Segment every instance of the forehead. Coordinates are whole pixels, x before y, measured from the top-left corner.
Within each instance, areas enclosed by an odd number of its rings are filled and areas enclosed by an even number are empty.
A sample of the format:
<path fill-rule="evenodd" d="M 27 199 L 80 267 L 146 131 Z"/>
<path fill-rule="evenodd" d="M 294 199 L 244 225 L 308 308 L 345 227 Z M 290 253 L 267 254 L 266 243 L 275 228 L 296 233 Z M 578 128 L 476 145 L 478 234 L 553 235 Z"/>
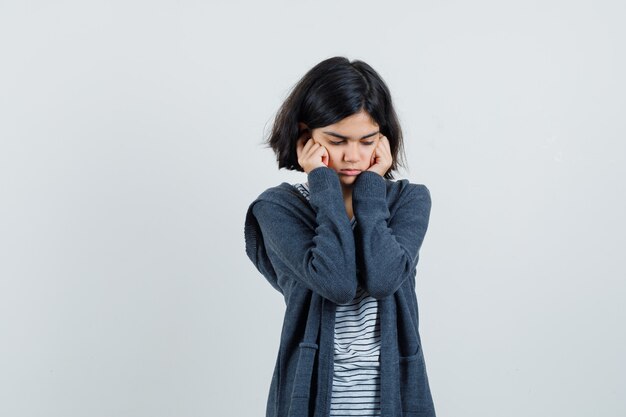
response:
<path fill-rule="evenodd" d="M 360 136 L 378 131 L 379 126 L 371 117 L 367 112 L 362 111 L 351 115 L 333 124 L 324 127 L 323 130 L 330 130 L 336 133 L 343 134 L 346 136 Z"/>

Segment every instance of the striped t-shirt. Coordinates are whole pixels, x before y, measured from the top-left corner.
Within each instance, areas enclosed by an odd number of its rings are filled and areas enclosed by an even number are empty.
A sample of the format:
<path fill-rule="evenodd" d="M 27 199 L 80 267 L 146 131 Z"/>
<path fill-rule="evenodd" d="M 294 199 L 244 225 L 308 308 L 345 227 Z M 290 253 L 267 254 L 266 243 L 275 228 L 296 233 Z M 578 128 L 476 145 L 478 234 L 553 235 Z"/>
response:
<path fill-rule="evenodd" d="M 330 416 L 380 416 L 380 325 L 377 300 L 370 296 L 362 287 L 358 286 L 355 298 L 349 304 L 338 304 L 336 309 L 334 339 L 334 370 Z M 308 200 L 310 195 L 307 183 L 297 183 L 292 185 L 299 190 Z M 353 230 L 357 220 L 353 217 L 351 223 Z"/>

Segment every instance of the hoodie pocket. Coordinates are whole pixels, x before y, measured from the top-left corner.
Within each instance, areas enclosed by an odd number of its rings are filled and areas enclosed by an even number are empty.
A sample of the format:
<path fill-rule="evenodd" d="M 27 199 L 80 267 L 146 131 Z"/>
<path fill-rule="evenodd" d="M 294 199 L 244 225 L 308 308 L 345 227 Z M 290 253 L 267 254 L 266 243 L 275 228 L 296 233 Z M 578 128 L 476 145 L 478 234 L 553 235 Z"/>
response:
<path fill-rule="evenodd" d="M 297 366 L 295 373 L 293 388 L 288 416 L 299 417 L 308 416 L 310 412 L 311 383 L 313 378 L 314 366 L 318 350 L 318 345 L 314 343 L 309 343 L 303 342 L 299 344 L 299 354 Z"/>
<path fill-rule="evenodd" d="M 399 356 L 399 365 L 400 387 L 403 416 L 410 417 L 435 416 L 423 355 L 419 346 L 417 353 L 409 356 Z"/>

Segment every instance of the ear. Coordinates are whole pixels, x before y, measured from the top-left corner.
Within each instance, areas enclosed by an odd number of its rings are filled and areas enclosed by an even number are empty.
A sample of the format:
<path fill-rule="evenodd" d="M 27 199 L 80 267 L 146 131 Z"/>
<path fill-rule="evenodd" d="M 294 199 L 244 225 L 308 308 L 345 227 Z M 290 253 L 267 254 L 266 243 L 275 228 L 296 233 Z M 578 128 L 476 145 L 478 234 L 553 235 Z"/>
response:
<path fill-rule="evenodd" d="M 299 128 L 299 136 L 301 136 L 306 132 L 307 132 L 309 136 L 307 137 L 310 137 L 310 130 L 306 124 L 302 122 L 299 122 L 298 126 Z"/>

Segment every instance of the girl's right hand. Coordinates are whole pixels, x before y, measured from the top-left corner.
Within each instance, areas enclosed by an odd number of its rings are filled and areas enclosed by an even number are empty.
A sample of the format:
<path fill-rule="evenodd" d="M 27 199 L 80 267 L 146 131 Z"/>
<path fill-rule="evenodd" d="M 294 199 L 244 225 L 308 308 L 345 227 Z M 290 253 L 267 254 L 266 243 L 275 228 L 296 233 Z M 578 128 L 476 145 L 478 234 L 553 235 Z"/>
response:
<path fill-rule="evenodd" d="M 307 131 L 297 140 L 297 150 L 298 162 L 299 164 L 307 174 L 314 169 L 323 166 L 328 166 L 328 161 L 329 155 L 327 149 L 322 145 L 313 139 Z"/>

